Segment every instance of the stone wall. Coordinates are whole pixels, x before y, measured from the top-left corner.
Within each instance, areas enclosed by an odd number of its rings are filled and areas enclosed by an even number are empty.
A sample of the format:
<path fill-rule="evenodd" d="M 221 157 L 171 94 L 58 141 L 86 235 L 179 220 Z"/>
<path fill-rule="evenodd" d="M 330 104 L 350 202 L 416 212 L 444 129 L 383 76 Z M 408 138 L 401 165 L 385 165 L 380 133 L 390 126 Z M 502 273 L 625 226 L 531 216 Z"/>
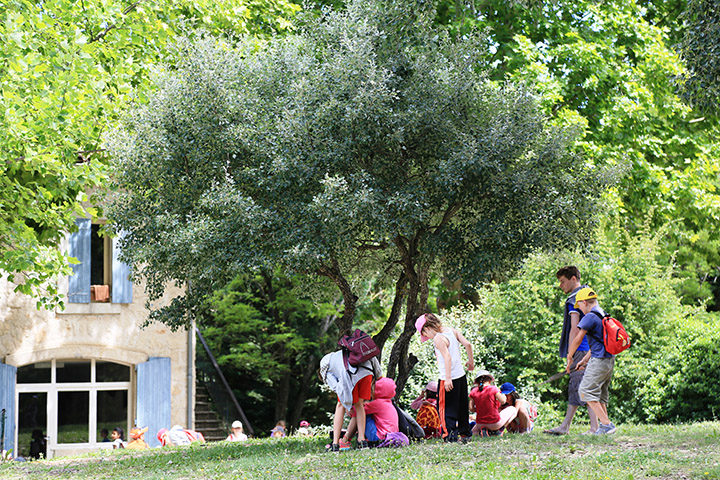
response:
<path fill-rule="evenodd" d="M 153 324 L 145 328 L 141 328 L 148 314 L 145 304 L 147 299 L 142 285 L 133 287 L 133 304 L 94 303 L 86 304 L 66 304 L 65 310 L 37 310 L 34 299 L 13 291 L 15 285 L 2 278 L 0 282 L 0 361 L 17 367 L 53 359 L 92 358 L 130 365 L 136 365 L 145 361 L 150 357 L 170 357 L 172 367 L 172 394 L 171 416 L 173 424 L 187 425 L 188 341 L 188 332 L 184 330 L 175 332 L 163 325 Z M 168 288 L 167 295 L 160 304 L 179 294 L 180 290 L 176 288 Z M 66 280 L 59 282 L 60 290 L 67 289 Z M 133 404 L 131 418 L 135 415 Z"/>

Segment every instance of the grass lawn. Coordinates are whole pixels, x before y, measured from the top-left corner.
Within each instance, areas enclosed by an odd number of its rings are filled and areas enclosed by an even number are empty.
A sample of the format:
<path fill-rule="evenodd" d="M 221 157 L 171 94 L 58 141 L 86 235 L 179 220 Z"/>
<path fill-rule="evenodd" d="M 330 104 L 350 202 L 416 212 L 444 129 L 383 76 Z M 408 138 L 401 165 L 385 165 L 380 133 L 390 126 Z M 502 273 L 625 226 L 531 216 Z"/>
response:
<path fill-rule="evenodd" d="M 111 478 L 174 479 L 320 479 L 325 480 L 345 478 L 372 479 L 435 479 L 439 478 L 540 479 L 624 480 L 653 478 L 666 479 L 720 479 L 720 421 L 675 426 L 621 425 L 617 434 L 609 436 L 585 436 L 575 433 L 560 437 L 548 436 L 537 431 L 527 435 L 506 435 L 502 437 L 479 438 L 465 445 L 434 442 L 417 443 L 405 448 L 324 453 L 325 438 L 262 439 L 232 444 L 221 442 L 203 446 L 157 449 L 141 452 L 115 451 L 26 463 L 12 462 L 0 465 L 0 478 L 5 479 L 107 479 Z"/>

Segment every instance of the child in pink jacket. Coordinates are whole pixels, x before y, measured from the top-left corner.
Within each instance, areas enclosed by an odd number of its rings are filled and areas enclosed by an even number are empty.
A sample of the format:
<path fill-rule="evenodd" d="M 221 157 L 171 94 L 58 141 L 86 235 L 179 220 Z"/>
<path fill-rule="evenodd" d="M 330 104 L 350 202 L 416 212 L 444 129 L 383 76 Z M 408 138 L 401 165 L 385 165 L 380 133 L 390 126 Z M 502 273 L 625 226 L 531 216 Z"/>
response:
<path fill-rule="evenodd" d="M 396 385 L 393 379 L 386 377 L 382 377 L 375 382 L 373 398 L 370 402 L 365 403 L 366 421 L 366 427 L 365 434 L 368 441 L 373 442 L 381 441 L 385 439 L 388 433 L 399 432 L 398 414 L 392 402 L 396 392 Z M 352 418 L 345 435 L 340 441 L 341 449 L 343 445 L 350 446 L 350 440 L 354 434 L 357 427 L 357 421 L 353 412 L 351 412 Z"/>

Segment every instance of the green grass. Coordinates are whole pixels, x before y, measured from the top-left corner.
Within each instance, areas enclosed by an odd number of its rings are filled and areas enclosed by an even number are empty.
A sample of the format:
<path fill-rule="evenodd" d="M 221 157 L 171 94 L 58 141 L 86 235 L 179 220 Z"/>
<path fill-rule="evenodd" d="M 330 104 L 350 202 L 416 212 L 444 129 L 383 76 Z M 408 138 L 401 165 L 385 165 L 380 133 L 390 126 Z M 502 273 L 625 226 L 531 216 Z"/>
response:
<path fill-rule="evenodd" d="M 74 478 L 213 479 L 337 479 L 341 478 L 388 479 L 486 478 L 507 480 L 534 479 L 622 480 L 655 478 L 662 479 L 720 479 L 720 421 L 674 426 L 621 426 L 616 435 L 597 437 L 574 434 L 557 438 L 539 433 L 477 439 L 466 445 L 426 442 L 399 449 L 377 449 L 329 454 L 324 452 L 325 438 L 291 438 L 278 440 L 264 439 L 232 444 L 222 442 L 203 446 L 157 449 L 142 452 L 108 451 L 76 457 L 24 463 L 14 462 L 0 465 L 0 479 Z"/>

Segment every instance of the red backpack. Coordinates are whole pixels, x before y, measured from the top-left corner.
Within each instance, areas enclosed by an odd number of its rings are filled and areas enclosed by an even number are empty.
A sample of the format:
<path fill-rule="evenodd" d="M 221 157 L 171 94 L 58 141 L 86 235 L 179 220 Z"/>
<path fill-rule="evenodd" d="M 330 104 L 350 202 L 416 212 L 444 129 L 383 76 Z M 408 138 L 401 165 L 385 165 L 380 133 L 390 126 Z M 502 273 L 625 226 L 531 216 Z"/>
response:
<path fill-rule="evenodd" d="M 608 315 L 601 318 L 603 329 L 603 343 L 606 351 L 612 355 L 616 355 L 627 349 L 631 346 L 630 338 L 623 326 L 618 320 Z"/>
<path fill-rule="evenodd" d="M 338 341 L 338 346 L 342 348 L 343 352 L 343 358 L 346 369 L 350 366 L 357 366 L 380 354 L 380 350 L 370 336 L 357 328 L 353 334 L 342 336 Z"/>

